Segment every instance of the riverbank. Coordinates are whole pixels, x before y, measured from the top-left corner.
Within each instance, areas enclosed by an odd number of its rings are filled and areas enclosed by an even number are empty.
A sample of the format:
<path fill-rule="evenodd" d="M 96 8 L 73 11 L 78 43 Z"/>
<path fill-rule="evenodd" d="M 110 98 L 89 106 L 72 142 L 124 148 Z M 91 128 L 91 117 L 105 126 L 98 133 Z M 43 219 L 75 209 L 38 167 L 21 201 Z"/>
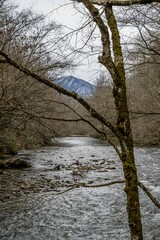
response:
<path fill-rule="evenodd" d="M 68 186 L 76 183 L 80 181 L 83 181 L 87 183 L 91 183 L 97 181 L 88 176 L 96 175 L 94 176 L 100 175 L 100 182 L 110 180 L 108 177 L 105 177 L 105 173 L 114 172 L 116 165 L 115 161 L 111 159 L 106 156 L 106 158 L 97 155 L 87 151 L 86 145 L 86 141 L 90 144 L 101 146 L 103 149 L 105 145 L 106 146 L 104 142 L 100 140 L 92 138 L 86 137 L 72 137 L 68 138 L 62 138 L 63 140 L 56 138 L 51 147 L 45 147 L 33 150 L 24 150 L 20 151 L 18 155 L 13 158 L 17 159 L 21 159 L 27 163 L 30 168 L 22 168 L 18 169 L 18 167 L 13 169 L 8 168 L 8 169 L 3 168 L 0 173 L 0 180 L 1 184 L 0 195 L 0 201 L 4 202 L 8 201 L 31 194 L 36 193 L 48 192 L 53 191 L 60 191 Z M 69 149 L 76 151 L 77 146 L 78 147 L 83 149 L 85 146 L 85 152 L 74 152 L 74 155 L 70 154 Z M 58 148 L 58 155 L 56 158 L 57 152 Z M 115 152 L 112 149 L 111 152 Z"/>
<path fill-rule="evenodd" d="M 0 201 L 1 203 L 9 201 L 35 193 L 51 192 L 53 191 L 58 192 L 80 181 L 91 184 L 94 183 L 100 183 L 113 180 L 113 177 L 118 170 L 119 174 L 116 178 L 122 179 L 123 176 L 121 164 L 113 148 L 100 139 L 92 138 L 85 136 L 74 136 L 68 137 L 54 139 L 52 145 L 32 150 L 23 150 L 13 157 L 14 156 L 9 156 L 0 161 L 0 180 L 1 184 L 0 193 Z M 90 148 L 90 146 L 100 149 L 101 148 L 103 149 L 102 154 L 106 157 L 102 157 L 100 153 L 95 151 L 95 154 L 86 150 Z M 149 148 L 144 147 L 136 147 L 136 149 L 140 149 L 142 152 L 147 150 L 152 153 L 152 149 L 159 151 L 159 147 L 147 147 Z M 76 152 L 77 148 L 85 149 L 85 152 Z M 67 150 L 72 150 L 74 154 L 70 154 Z M 89 177 L 94 175 L 98 177 L 94 178 Z M 156 157 L 160 156 L 158 152 Z M 58 150 L 58 157 L 57 154 L 57 148 Z M 89 145 L 87 149 L 87 145 Z"/>

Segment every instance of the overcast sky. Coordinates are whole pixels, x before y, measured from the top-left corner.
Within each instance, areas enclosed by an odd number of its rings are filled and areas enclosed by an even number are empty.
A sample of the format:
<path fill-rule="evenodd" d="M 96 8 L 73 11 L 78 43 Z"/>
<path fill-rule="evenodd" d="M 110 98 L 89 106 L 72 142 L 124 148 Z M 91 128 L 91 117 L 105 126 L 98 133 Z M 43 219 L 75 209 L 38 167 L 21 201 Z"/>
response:
<path fill-rule="evenodd" d="M 18 4 L 20 8 L 28 8 L 32 7 L 35 12 L 42 13 L 48 16 L 50 20 L 55 20 L 56 22 L 66 26 L 73 29 L 78 29 L 76 28 L 80 27 L 80 23 L 82 15 L 81 16 L 75 8 L 74 8 L 72 3 L 68 0 L 15 0 L 11 0 L 15 3 Z M 101 70 L 104 71 L 104 68 L 99 64 L 97 58 L 97 54 L 90 59 L 86 59 L 82 61 L 81 60 L 81 65 L 77 67 L 74 71 L 67 72 L 66 75 L 72 75 L 76 77 L 81 78 L 92 83 L 96 81 L 96 79 L 99 75 Z M 126 28 L 121 29 L 121 37 L 123 37 L 123 41 L 128 41 L 128 37 L 129 39 L 133 33 L 133 28 L 132 31 L 128 31 L 128 27 Z M 96 42 L 97 44 L 97 39 Z M 94 47 L 94 42 L 93 45 Z"/>
<path fill-rule="evenodd" d="M 80 20 L 80 16 L 77 11 L 73 7 L 73 6 L 70 1 L 66 0 L 15 0 L 11 0 L 15 3 L 18 4 L 20 8 L 28 8 L 32 7 L 34 11 L 41 13 L 47 14 L 51 17 L 50 18 L 55 20 L 63 25 L 67 25 L 68 27 L 76 29 L 77 26 L 81 26 L 79 24 Z M 77 67 L 74 71 L 67 72 L 66 75 L 72 75 L 76 77 L 81 78 L 85 80 L 90 82 L 94 82 L 99 74 L 98 73 L 100 68 L 100 64 L 97 63 L 97 56 L 93 59 L 88 64 L 88 60 L 83 61 L 81 66 Z M 49 14 L 52 10 L 55 10 L 50 14 Z M 64 7 L 59 7 L 62 6 Z"/>

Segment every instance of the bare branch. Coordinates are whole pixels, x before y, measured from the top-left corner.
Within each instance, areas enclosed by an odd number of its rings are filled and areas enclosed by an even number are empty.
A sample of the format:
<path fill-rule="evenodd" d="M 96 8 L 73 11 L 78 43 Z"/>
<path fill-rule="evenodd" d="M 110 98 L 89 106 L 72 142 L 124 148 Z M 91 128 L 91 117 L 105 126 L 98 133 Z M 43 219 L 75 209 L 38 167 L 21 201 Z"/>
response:
<path fill-rule="evenodd" d="M 71 92 L 55 84 L 51 81 L 45 78 L 41 77 L 27 69 L 14 61 L 5 53 L 2 51 L 0 51 L 0 55 L 4 57 L 10 65 L 11 65 L 18 69 L 25 74 L 46 85 L 54 89 L 58 92 L 70 97 L 74 99 L 78 102 L 89 112 L 92 117 L 98 120 L 111 130 L 115 135 L 115 136 L 120 137 L 121 135 L 121 134 L 117 129 L 116 127 L 115 127 L 108 121 L 102 116 L 94 109 L 93 109 L 89 103 L 75 92 Z"/>
<path fill-rule="evenodd" d="M 106 133 L 106 132 L 103 131 L 98 129 L 95 125 L 96 124 L 90 123 L 92 122 L 88 120 L 83 117 L 72 108 L 68 105 L 64 103 L 57 102 L 57 103 L 62 104 L 67 107 L 71 110 L 78 116 L 82 119 L 81 120 L 85 122 L 89 125 L 100 134 L 102 134 L 105 138 L 108 143 L 114 148 L 120 159 L 122 158 L 122 156 L 120 150 L 118 148 L 111 139 L 109 139 Z"/>
<path fill-rule="evenodd" d="M 72 184 L 74 185 L 69 185 L 67 189 L 63 191 L 56 194 L 55 195 L 63 194 L 64 193 L 72 190 L 78 188 L 82 187 L 87 188 L 94 188 L 105 187 L 117 184 L 125 183 L 125 181 L 123 180 L 116 180 L 118 181 L 114 181 L 107 183 L 91 185 L 87 184 L 82 182 L 83 183 Z M 144 185 L 140 182 L 138 182 L 138 184 L 141 188 L 147 195 L 149 197 L 156 207 L 160 208 L 160 204 L 156 199 Z"/>
<path fill-rule="evenodd" d="M 72 184 L 74 185 L 69 185 L 67 189 L 61 192 L 54 194 L 55 195 L 59 195 L 75 189 L 78 188 L 84 187 L 85 188 L 96 188 L 109 186 L 117 184 L 124 183 L 124 180 L 116 180 L 118 181 L 113 181 L 108 183 L 93 185 L 89 185 L 85 183 L 81 182 L 83 183 Z"/>
<path fill-rule="evenodd" d="M 155 205 L 156 206 L 159 208 L 160 208 L 160 204 L 156 199 L 150 192 L 142 183 L 143 182 L 138 182 L 138 183 L 141 188 L 148 196 Z"/>
<path fill-rule="evenodd" d="M 117 6 L 129 6 L 137 4 L 152 4 L 150 3 L 158 2 L 159 4 L 159 0 L 91 0 L 89 1 L 93 3 L 91 4 L 101 5 L 112 4 L 110 5 Z M 82 0 L 73 0 L 71 1 L 78 2 L 82 2 Z"/>

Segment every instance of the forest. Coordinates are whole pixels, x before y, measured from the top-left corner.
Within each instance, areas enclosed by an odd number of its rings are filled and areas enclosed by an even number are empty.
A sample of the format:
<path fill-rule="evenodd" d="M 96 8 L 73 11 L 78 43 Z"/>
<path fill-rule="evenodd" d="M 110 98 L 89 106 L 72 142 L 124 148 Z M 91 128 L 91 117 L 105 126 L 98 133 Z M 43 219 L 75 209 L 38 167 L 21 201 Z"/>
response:
<path fill-rule="evenodd" d="M 68 106 L 70 104 L 76 112 L 77 108 L 79 114 L 87 117 L 87 113 L 75 102 L 58 94 L 36 82 L 30 77 L 26 76 L 19 71 L 1 61 L 0 68 L 1 66 L 1 96 L 0 100 L 1 112 L 0 118 L 1 144 L 5 149 L 5 144 L 14 151 L 23 148 L 34 147 L 48 142 L 51 137 L 77 134 L 80 135 L 90 134 L 96 135 L 95 131 L 82 121 L 76 122 L 77 116 Z M 150 16 L 147 15 L 148 8 L 146 7 L 137 18 L 137 13 L 141 9 L 132 9 L 133 19 L 119 19 L 120 25 L 127 21 L 138 29 L 134 43 L 129 43 L 133 47 L 124 46 L 128 70 L 127 69 L 128 78 L 127 82 L 128 92 L 128 101 L 131 120 L 133 128 L 134 140 L 136 144 L 160 144 L 159 124 L 160 120 L 160 107 L 159 78 L 160 74 L 159 65 L 159 23 L 158 19 L 159 13 L 159 5 L 152 6 Z M 60 74 L 64 74 L 65 70 L 74 67 L 73 61 L 69 60 L 65 61 L 65 56 L 58 52 L 59 46 L 57 46 L 51 53 L 52 46 L 59 40 L 56 38 L 62 38 L 62 28 L 56 23 L 45 24 L 45 16 L 34 14 L 30 9 L 20 13 L 16 6 L 9 5 L 4 2 L 1 7 L 1 49 L 16 61 L 20 62 L 29 69 L 44 76 L 53 80 Z M 97 82 L 97 90 L 92 99 L 88 99 L 99 112 L 114 122 L 114 118 L 115 112 L 112 97 L 112 83 L 108 84 L 107 77 L 103 71 L 95 81 Z M 67 118 L 73 119 L 73 122 L 67 122 Z M 58 42 L 59 45 L 63 44 L 63 42 Z M 104 126 L 99 126 L 101 130 Z M 146 26 L 143 25 L 147 22 Z"/>
<path fill-rule="evenodd" d="M 2 152 L 7 148 L 14 152 L 23 148 L 32 148 L 50 142 L 50 138 L 55 136 L 80 135 L 95 135 L 100 137 L 100 134 L 95 131 L 76 115 L 76 112 L 90 120 L 87 112 L 75 101 L 61 95 L 48 87 L 36 82 L 30 77 L 26 76 L 18 70 L 4 63 L 1 55 L 0 69 L 1 78 L 0 99 L 1 104 L 0 125 L 1 136 L 0 139 Z M 127 96 L 134 138 L 135 143 L 139 145 L 158 145 L 160 142 L 160 134 L 159 130 L 160 118 L 160 91 L 159 78 L 160 74 L 159 65 L 159 23 L 158 19 L 159 13 L 159 4 L 147 7 L 142 10 L 135 7 L 131 9 L 132 19 L 130 19 L 130 12 L 127 13 L 127 19 L 122 19 L 122 14 L 118 20 L 120 26 L 128 22 L 133 26 L 137 28 L 137 35 L 135 36 L 134 43 L 130 42 L 124 46 L 127 69 L 127 85 L 128 91 Z M 10 5 L 8 1 L 4 1 L 1 5 L 1 50 L 7 54 L 17 62 L 19 62 L 28 69 L 45 77 L 54 81 L 57 76 L 65 74 L 65 71 L 70 68 L 74 68 L 74 60 L 65 60 L 65 56 L 60 52 L 61 46 L 66 44 L 68 40 L 67 37 L 62 39 L 63 31 L 58 23 L 45 23 L 45 16 L 34 14 L 31 10 L 19 11 L 17 6 Z M 115 118 L 116 113 L 112 96 L 112 80 L 108 81 L 108 77 L 103 70 L 95 81 L 98 89 L 92 98 L 86 100 L 92 104 L 92 106 L 113 123 Z M 101 131 L 104 126 L 96 122 Z M 150 12 L 149 16 L 147 13 L 149 8 Z M 138 17 L 137 12 L 140 12 Z"/>
<path fill-rule="evenodd" d="M 112 146 L 117 154 L 122 164 L 125 185 L 126 203 L 131 240 L 142 240 L 143 236 L 140 205 L 138 188 L 140 187 L 159 208 L 159 204 L 138 179 L 134 150 L 135 146 L 160 146 L 160 38 L 159 23 L 160 8 L 159 1 L 146 0 L 118 1 L 94 0 L 70 1 L 78 12 L 82 14 L 83 23 L 80 28 L 66 33 L 64 28 L 61 24 L 54 21 L 48 22 L 47 16 L 35 13 L 30 9 L 20 10 L 17 5 L 4 0 L 0 2 L 0 122 L 0 161 L 9 156 L 15 155 L 21 150 L 37 149 L 42 146 L 53 146 L 53 138 L 73 136 L 91 136 L 103 140 Z M 78 68 L 77 58 L 83 57 L 92 59 L 92 55 L 96 55 L 99 63 L 103 66 L 95 80 L 96 90 L 93 96 L 83 98 L 75 92 L 69 91 L 59 86 L 54 82 L 58 77 L 66 75 L 67 71 Z M 135 32 L 134 36 L 122 40 L 121 29 L 126 26 Z M 75 46 L 71 46 L 71 38 L 83 36 L 83 44 L 78 45 L 78 39 Z"/>

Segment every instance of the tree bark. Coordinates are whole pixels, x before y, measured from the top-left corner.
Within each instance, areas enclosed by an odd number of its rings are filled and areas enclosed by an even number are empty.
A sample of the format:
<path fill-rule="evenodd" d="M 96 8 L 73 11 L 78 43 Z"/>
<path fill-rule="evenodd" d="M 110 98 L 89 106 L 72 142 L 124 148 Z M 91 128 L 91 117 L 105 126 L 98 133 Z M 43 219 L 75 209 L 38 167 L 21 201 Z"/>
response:
<path fill-rule="evenodd" d="M 118 28 L 115 17 L 112 10 L 112 7 L 109 3 L 105 8 L 106 18 L 108 22 L 108 25 L 111 31 L 112 35 L 112 41 L 115 65 L 117 70 L 115 74 L 117 78 L 113 79 L 114 85 L 113 93 L 118 116 L 117 123 L 117 129 L 122 133 L 125 149 L 122 149 L 122 159 L 123 169 L 125 180 L 125 190 L 127 197 L 127 203 L 128 221 L 130 229 L 131 237 L 132 240 L 143 240 L 142 227 L 141 216 L 139 199 L 138 186 L 138 182 L 137 171 L 134 156 L 133 142 L 132 131 L 130 125 L 130 120 L 127 102 L 126 91 L 126 80 L 122 53 L 119 33 Z"/>
<path fill-rule="evenodd" d="M 117 123 L 116 127 L 114 126 L 96 111 L 82 98 L 75 93 L 74 92 L 70 92 L 58 86 L 52 82 L 33 73 L 28 70 L 10 59 L 8 55 L 1 51 L 0 50 L 0 55 L 4 57 L 3 63 L 8 63 L 21 71 L 27 75 L 32 77 L 38 81 L 54 89 L 63 94 L 71 97 L 76 100 L 88 110 L 92 117 L 97 119 L 112 131 L 115 135 L 119 141 L 121 149 L 121 154 L 119 154 L 121 160 L 123 165 L 124 176 L 125 180 L 125 191 L 127 198 L 127 205 L 128 221 L 130 229 L 131 236 L 131 240 L 143 240 L 141 217 L 139 198 L 138 187 L 138 181 L 137 172 L 134 155 L 134 149 L 133 142 L 132 133 L 130 125 L 130 120 L 127 102 L 126 91 L 126 78 L 125 73 L 119 33 L 116 21 L 114 14 L 112 10 L 112 5 L 123 6 L 134 4 L 145 4 L 155 2 L 159 2 L 159 0 L 155 1 L 151 0 L 135 0 L 131 1 L 125 0 L 121 0 L 117 1 L 113 0 L 77 0 L 78 2 L 82 2 L 88 10 L 93 18 L 93 20 L 97 25 L 101 34 L 102 46 L 102 55 L 98 58 L 100 63 L 104 65 L 109 72 L 113 80 L 114 85 L 113 89 L 113 93 L 117 114 Z M 104 5 L 104 11 L 108 25 L 103 20 L 99 11 L 93 4 Z M 113 58 L 111 52 L 113 48 L 114 57 Z M 113 41 L 110 44 L 110 39 Z"/>
<path fill-rule="evenodd" d="M 108 3 L 113 5 L 114 6 L 129 6 L 137 4 L 150 4 L 155 2 L 159 3 L 160 0 L 91 0 L 89 1 L 96 5 L 103 5 L 108 4 Z M 71 1 L 84 2 L 81 0 L 73 0 Z"/>
<path fill-rule="evenodd" d="M 107 20 L 108 26 L 104 23 L 98 10 L 89 0 L 82 0 L 82 2 L 91 14 L 99 29 L 101 34 L 102 46 L 102 56 L 99 57 L 99 62 L 105 66 L 109 72 L 112 78 L 114 84 L 113 89 L 113 93 L 117 114 L 117 130 L 122 134 L 118 138 L 121 145 L 122 160 L 124 176 L 125 180 L 125 190 L 127 198 L 127 203 L 128 223 L 130 228 L 131 240 L 143 240 L 141 217 L 139 198 L 138 186 L 138 182 L 137 171 L 134 156 L 133 142 L 132 133 L 130 125 L 130 120 L 127 102 L 126 91 L 126 80 L 122 53 L 119 33 L 116 20 L 112 10 L 112 5 L 108 4 L 104 6 L 105 14 Z M 112 44 L 114 59 L 111 54 L 111 46 L 110 39 L 112 39 Z M 109 29 L 111 33 L 111 37 L 109 34 Z"/>

